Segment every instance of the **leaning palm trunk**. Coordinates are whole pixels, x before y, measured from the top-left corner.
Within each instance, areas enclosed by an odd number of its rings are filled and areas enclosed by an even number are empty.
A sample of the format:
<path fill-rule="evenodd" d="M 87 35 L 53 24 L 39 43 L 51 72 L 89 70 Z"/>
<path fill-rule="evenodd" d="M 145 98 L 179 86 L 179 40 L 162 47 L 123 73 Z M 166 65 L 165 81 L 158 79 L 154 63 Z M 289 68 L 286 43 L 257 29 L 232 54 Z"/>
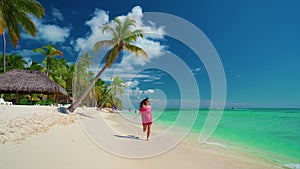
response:
<path fill-rule="evenodd" d="M 6 71 L 6 55 L 5 57 L 6 51 L 6 43 L 5 34 L 4 31 L 2 35 L 3 39 L 3 73 L 7 72 Z"/>
<path fill-rule="evenodd" d="M 94 87 L 95 83 L 97 80 L 98 79 L 99 79 L 102 74 L 108 67 L 107 63 L 96 76 L 93 80 L 89 87 L 85 90 L 85 91 L 79 98 L 79 99 L 74 101 L 70 106 L 69 108 L 68 106 L 68 110 L 71 112 L 74 112 L 77 107 L 78 107 L 88 94 L 93 87 Z"/>
<path fill-rule="evenodd" d="M 117 17 L 114 21 L 117 25 L 114 28 L 110 25 L 104 25 L 102 28 L 102 33 L 106 30 L 111 31 L 112 35 L 112 39 L 110 40 L 105 40 L 99 41 L 95 43 L 94 48 L 95 54 L 102 47 L 105 45 L 113 45 L 112 49 L 111 49 L 106 57 L 105 65 L 97 75 L 90 85 L 86 90 L 79 98 L 79 99 L 74 101 L 72 105 L 68 108 L 70 112 L 74 112 L 74 110 L 78 107 L 88 94 L 92 88 L 93 88 L 95 83 L 104 71 L 104 70 L 112 65 L 116 60 L 121 50 L 126 49 L 133 53 L 138 57 L 139 54 L 143 55 L 144 57 L 148 58 L 148 56 L 146 52 L 141 48 L 130 43 L 136 41 L 138 37 L 143 37 L 142 31 L 140 30 L 131 31 L 128 27 L 135 27 L 136 22 L 128 17 L 127 16 L 123 24 Z"/>

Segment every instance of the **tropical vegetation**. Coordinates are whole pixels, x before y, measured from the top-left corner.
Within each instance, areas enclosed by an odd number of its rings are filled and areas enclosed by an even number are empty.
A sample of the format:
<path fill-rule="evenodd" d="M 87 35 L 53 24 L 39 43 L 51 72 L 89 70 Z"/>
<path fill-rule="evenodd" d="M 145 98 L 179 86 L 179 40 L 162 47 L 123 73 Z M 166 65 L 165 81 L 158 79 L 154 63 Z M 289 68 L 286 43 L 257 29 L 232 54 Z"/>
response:
<path fill-rule="evenodd" d="M 3 59 L 2 68 L 3 72 L 7 71 L 6 70 L 6 43 L 5 30 L 7 30 L 8 34 L 8 39 L 12 45 L 12 46 L 16 48 L 18 44 L 21 34 L 21 26 L 23 27 L 25 31 L 34 37 L 36 36 L 36 27 L 31 18 L 30 19 L 30 15 L 32 15 L 38 18 L 41 18 L 45 13 L 43 6 L 37 1 L 35 0 L 1 0 L 0 3 L 0 34 L 2 35 L 3 41 L 3 54 L 2 61 Z"/>
<path fill-rule="evenodd" d="M 54 45 L 49 44 L 46 46 L 41 47 L 43 48 L 36 48 L 32 51 L 37 52 L 39 52 L 45 56 L 46 58 L 46 72 L 47 76 L 49 76 L 50 66 L 50 62 L 54 60 L 50 58 L 54 57 L 58 55 L 61 56 L 63 55 L 63 52 L 57 49 L 58 48 Z"/>
<path fill-rule="evenodd" d="M 10 53 L 6 55 L 6 34 L 8 34 L 8 39 L 12 46 L 16 48 L 21 37 L 22 29 L 35 38 L 37 30 L 31 16 L 37 17 L 39 20 L 45 13 L 43 6 L 36 0 L 0 0 L 0 33 L 3 39 L 3 53 L 0 58 L 4 62 L 0 62 L 0 74 L 15 69 L 21 69 L 36 70 L 45 72 L 49 78 L 67 90 L 68 94 L 73 97 L 73 103 L 68 108 L 71 113 L 80 105 L 84 106 L 115 107 L 122 109 L 122 103 L 118 96 L 123 94 L 124 82 L 118 77 L 112 77 L 111 82 L 107 83 L 99 78 L 105 70 L 111 67 L 118 57 L 121 51 L 126 50 L 132 53 L 137 57 L 141 56 L 148 58 L 147 53 L 141 48 L 133 44 L 139 37 L 143 39 L 143 34 L 141 30 L 135 28 L 137 23 L 128 17 L 125 18 L 123 22 L 117 17 L 113 23 L 102 26 L 102 33 L 108 31 L 111 35 L 111 39 L 103 40 L 99 41 L 94 44 L 94 53 L 98 53 L 101 48 L 108 45 L 110 48 L 106 54 L 104 67 L 95 75 L 91 70 L 91 66 L 94 66 L 93 57 L 87 52 L 79 57 L 79 62 L 70 65 L 65 58 L 56 56 L 62 56 L 63 52 L 54 44 L 49 44 L 32 50 L 45 56 L 42 63 L 32 60 L 27 62 L 21 54 Z M 51 104 L 43 96 L 43 94 L 35 93 L 19 95 L 20 102 L 17 104 Z M 2 94 L 5 100 L 16 102 L 15 98 L 15 94 Z M 49 95 L 48 100 L 55 96 Z"/>
<path fill-rule="evenodd" d="M 82 102 L 87 96 L 90 92 L 91 90 L 94 86 L 96 82 L 107 68 L 110 68 L 119 56 L 120 52 L 125 49 L 131 52 L 137 56 L 141 55 L 145 57 L 145 58 L 149 58 L 146 52 L 141 48 L 133 44 L 137 39 L 139 37 L 143 38 L 142 30 L 137 29 L 133 31 L 132 32 L 132 28 L 136 27 L 136 23 L 135 20 L 131 19 L 128 17 L 126 17 L 124 22 L 122 22 L 119 18 L 115 18 L 114 23 L 117 25 L 107 24 L 102 27 L 102 33 L 104 33 L 104 31 L 109 31 L 111 34 L 112 39 L 106 40 L 102 40 L 95 43 L 94 48 L 94 52 L 96 53 L 104 46 L 111 46 L 111 47 L 108 51 L 105 57 L 105 64 L 103 68 L 99 71 L 95 77 L 84 91 L 78 98 L 77 100 L 77 97 L 69 108 L 68 108 L 70 112 L 73 112 Z"/>
<path fill-rule="evenodd" d="M 87 71 L 92 62 L 93 57 L 87 53 L 80 57 L 80 60 L 75 67 L 75 63 L 69 65 L 65 58 L 50 57 L 49 68 L 49 78 L 67 90 L 69 96 L 72 96 L 74 89 L 83 88 L 85 89 L 92 79 L 93 79 L 94 75 L 91 71 Z M 122 109 L 122 105 L 121 101 L 117 96 L 118 94 L 123 95 L 124 82 L 117 76 L 113 78 L 111 83 L 107 83 L 99 78 L 95 84 L 95 92 L 90 92 L 90 94 L 84 101 L 81 105 L 90 106 L 113 107 L 117 107 L 118 109 Z M 7 71 L 18 69 L 19 70 L 38 70 L 46 72 L 47 58 L 44 58 L 41 64 L 33 60 L 29 64 L 22 56 L 18 54 L 7 54 Z M 16 94 L 4 94 L 4 98 L 5 100 L 14 102 L 16 104 L 33 104 L 48 105 L 53 104 L 53 95 L 48 95 L 47 101 L 43 99 L 43 94 L 35 93 L 30 94 L 19 94 L 19 103 L 16 103 Z M 73 80 L 77 80 L 76 86 L 72 86 Z M 2 69 L 2 63 L 0 63 L 0 72 Z M 3 55 L 0 55 L 0 59 L 2 59 Z M 91 101 L 95 101 L 95 103 L 91 103 Z M 62 103 L 67 105 L 67 102 Z"/>

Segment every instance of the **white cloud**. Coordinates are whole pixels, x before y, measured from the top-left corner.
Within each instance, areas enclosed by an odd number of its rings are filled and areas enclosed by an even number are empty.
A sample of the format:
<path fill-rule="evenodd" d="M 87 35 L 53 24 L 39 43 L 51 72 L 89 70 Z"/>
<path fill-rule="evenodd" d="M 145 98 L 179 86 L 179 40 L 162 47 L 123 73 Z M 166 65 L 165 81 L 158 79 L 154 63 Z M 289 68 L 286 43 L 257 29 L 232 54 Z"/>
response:
<path fill-rule="evenodd" d="M 149 56 L 148 60 L 142 57 L 136 58 L 136 56 L 125 50 L 121 53 L 123 54 L 122 59 L 120 63 L 116 63 L 110 68 L 105 71 L 101 77 L 104 81 L 109 81 L 111 77 L 115 76 L 119 76 L 122 80 L 127 81 L 133 81 L 132 78 L 141 82 L 141 80 L 149 79 L 153 80 L 155 77 L 160 79 L 158 76 L 151 74 L 137 71 L 137 67 L 139 67 L 158 58 L 164 54 L 165 47 L 158 41 L 163 39 L 166 34 L 164 26 L 156 26 L 154 22 L 149 22 L 145 23 L 143 19 L 143 14 L 141 6 L 132 7 L 132 11 L 125 16 L 117 16 L 122 22 L 128 16 L 136 21 L 136 29 L 140 29 L 143 30 L 144 36 L 146 38 L 138 38 L 134 45 L 138 46 L 144 49 Z M 76 51 L 91 51 L 94 45 L 97 41 L 111 38 L 110 32 L 106 31 L 103 34 L 100 27 L 107 23 L 110 24 L 115 24 L 109 18 L 108 12 L 102 10 L 96 9 L 93 13 L 91 19 L 87 20 L 85 25 L 89 26 L 90 30 L 84 37 L 80 37 L 76 39 L 71 43 Z M 95 68 L 92 68 L 94 73 L 105 65 L 102 64 L 100 65 L 95 65 Z M 98 55 L 103 58 L 105 51 L 104 49 L 99 51 Z M 94 57 L 97 58 L 97 56 Z"/>
<path fill-rule="evenodd" d="M 136 17 L 141 18 L 143 16 L 142 9 L 140 6 L 135 6 L 132 10 L 132 11 L 133 12 L 129 13 L 129 17 L 130 15 L 133 16 L 138 16 Z"/>
<path fill-rule="evenodd" d="M 127 95 L 131 97 L 140 98 L 142 97 L 143 91 L 139 89 L 141 88 L 137 87 L 134 89 L 128 89 L 126 90 L 124 95 Z"/>
<path fill-rule="evenodd" d="M 197 68 L 193 71 L 198 72 L 202 70 L 199 68 Z"/>
<path fill-rule="evenodd" d="M 84 48 L 84 47 L 86 43 L 86 39 L 82 38 L 80 38 L 76 39 L 76 40 L 71 42 L 71 44 L 72 46 L 75 42 L 75 47 L 74 45 L 75 51 L 79 51 Z"/>
<path fill-rule="evenodd" d="M 194 73 L 198 73 L 203 71 L 205 68 L 203 67 L 198 67 L 195 69 L 190 70 Z"/>
<path fill-rule="evenodd" d="M 136 81 L 131 81 L 125 82 L 125 85 L 128 87 L 134 88 L 135 87 L 139 84 L 139 81 L 138 81 L 134 80 Z"/>
<path fill-rule="evenodd" d="M 118 18 L 122 21 L 128 16 L 136 21 L 136 29 L 142 29 L 145 37 L 145 39 L 139 38 L 135 44 L 136 45 L 142 47 L 148 54 L 150 58 L 159 56 L 162 52 L 165 47 L 158 42 L 150 40 L 146 38 L 149 37 L 159 39 L 163 39 L 166 33 L 163 26 L 157 28 L 153 22 L 148 23 L 148 25 L 145 25 L 142 19 L 143 15 L 141 6 L 136 6 L 125 16 L 119 16 Z M 84 23 L 90 27 L 90 31 L 85 37 L 81 37 L 75 40 L 74 48 L 77 50 L 82 49 L 84 45 L 83 46 L 82 42 L 88 43 L 92 45 L 96 43 L 97 41 L 106 39 L 110 39 L 110 33 L 106 31 L 102 34 L 101 28 L 104 24 L 108 23 L 109 24 L 113 24 L 113 21 L 109 22 L 108 12 L 102 10 L 96 9 L 93 14 L 93 17 Z M 145 64 L 142 60 L 136 62 L 140 64 Z"/>
<path fill-rule="evenodd" d="M 101 26 L 104 24 L 109 22 L 109 17 L 107 13 L 108 12 L 106 12 L 102 10 L 100 10 L 96 8 L 93 15 L 95 15 L 90 20 L 85 23 L 87 25 L 91 28 L 91 33 L 92 35 L 97 34 L 98 34 L 101 29 Z"/>
<path fill-rule="evenodd" d="M 105 81 L 109 81 L 111 77 L 118 76 L 124 81 L 130 82 L 133 81 L 133 82 L 138 81 L 139 83 L 142 82 L 157 82 L 161 80 L 161 76 L 163 76 L 163 74 L 157 73 L 153 73 L 153 71 L 141 71 L 143 72 L 138 71 L 131 66 L 130 69 L 122 68 L 124 67 L 120 64 L 115 64 L 110 68 L 105 70 L 103 74 L 101 75 L 101 79 Z M 105 65 L 103 64 L 99 65 L 101 66 L 96 66 L 92 68 L 88 69 L 91 71 L 95 73 L 95 74 L 99 71 L 99 67 L 100 69 Z"/>
<path fill-rule="evenodd" d="M 127 54 L 127 56 L 124 56 L 122 62 L 119 64 L 122 65 L 124 67 L 141 66 L 145 65 L 146 63 L 163 55 L 164 51 L 164 46 L 162 46 L 159 42 L 151 41 L 153 40 L 143 39 L 140 38 L 133 44 L 140 47 L 145 50 L 149 57 L 149 60 L 146 59 L 142 57 L 136 58 L 137 57 L 133 54 Z"/>
<path fill-rule="evenodd" d="M 32 56 L 37 56 L 41 54 L 35 52 L 32 50 L 27 49 L 23 49 L 21 50 L 14 50 L 13 53 L 19 54 L 24 57 L 29 58 Z"/>
<path fill-rule="evenodd" d="M 160 82 L 158 81 L 162 79 L 161 78 L 159 74 L 155 74 L 155 76 L 152 76 L 152 77 L 148 79 L 144 79 L 143 82 Z"/>
<path fill-rule="evenodd" d="M 70 28 L 66 27 L 61 27 L 54 25 L 41 25 L 38 29 L 37 35 L 37 39 L 42 40 L 43 40 L 54 43 L 61 43 L 65 42 L 65 40 L 69 37 L 70 33 Z"/>
<path fill-rule="evenodd" d="M 145 90 L 144 93 L 147 94 L 153 94 L 154 92 L 154 90 L 152 89 L 147 89 L 149 90 Z"/>
<path fill-rule="evenodd" d="M 153 78 L 153 76 L 148 74 L 140 74 L 142 73 L 136 74 L 138 73 L 134 70 L 130 71 L 125 71 L 121 69 L 113 67 L 106 70 L 101 77 L 102 80 L 109 81 L 110 78 L 114 76 L 119 76 L 122 80 L 127 81 L 132 81 L 132 79 L 146 79 Z M 95 70 L 94 72 L 96 72 Z"/>
<path fill-rule="evenodd" d="M 126 94 L 130 96 L 130 97 L 141 98 L 149 96 L 150 94 L 154 94 L 155 93 L 155 89 L 150 89 L 142 90 L 138 87 L 130 89 L 129 89 L 124 93 Z"/>
<path fill-rule="evenodd" d="M 52 13 L 53 17 L 61 21 L 65 20 L 64 19 L 62 14 L 59 10 L 59 9 L 56 8 L 52 8 Z"/>
<path fill-rule="evenodd" d="M 157 28 L 156 27 L 155 23 L 151 21 L 147 21 L 149 22 L 147 23 L 151 25 L 145 25 L 143 19 L 142 21 L 143 15 L 142 9 L 140 6 L 136 6 L 134 7 L 133 7 L 131 12 L 128 13 L 127 17 L 128 16 L 136 21 L 136 29 L 140 29 L 144 31 L 143 32 L 146 38 L 149 37 L 157 39 L 161 39 L 165 37 L 163 36 L 166 35 L 165 28 L 164 26 L 161 26 Z M 122 21 L 124 21 L 126 17 L 126 16 L 119 16 L 118 18 Z"/>
<path fill-rule="evenodd" d="M 160 81 L 156 81 L 151 84 L 161 85 L 166 83 L 161 81 Z"/>
<path fill-rule="evenodd" d="M 204 71 L 206 69 L 203 67 L 198 67 L 195 69 L 191 69 L 191 72 L 195 75 L 196 75 Z"/>
<path fill-rule="evenodd" d="M 54 24 L 44 24 L 42 20 L 38 20 L 37 18 L 33 17 L 31 18 L 35 24 L 37 28 L 36 39 L 39 40 L 40 40 L 53 43 L 62 43 L 66 41 L 66 40 L 70 35 L 71 27 L 61 27 Z M 22 37 L 26 39 L 33 39 L 33 37 L 25 33 L 26 34 L 22 34 Z"/>
<path fill-rule="evenodd" d="M 73 48 L 70 46 L 60 46 L 60 49 L 70 54 L 73 54 Z"/>
<path fill-rule="evenodd" d="M 110 33 L 106 31 L 102 34 L 101 27 L 102 25 L 107 23 L 109 22 L 109 18 L 108 13 L 102 10 L 96 9 L 95 10 L 92 16 L 93 16 L 90 20 L 86 21 L 85 24 L 86 25 L 90 27 L 90 31 L 87 33 L 85 37 L 80 37 L 71 43 L 71 45 L 73 45 L 75 50 L 79 52 L 80 51 L 83 49 L 88 50 L 92 50 L 93 48 L 93 44 L 94 44 L 98 41 L 106 39 L 110 39 Z"/>
<path fill-rule="evenodd" d="M 138 88 L 140 87 L 137 87 L 134 91 L 134 93 L 141 94 L 144 92 Z"/>

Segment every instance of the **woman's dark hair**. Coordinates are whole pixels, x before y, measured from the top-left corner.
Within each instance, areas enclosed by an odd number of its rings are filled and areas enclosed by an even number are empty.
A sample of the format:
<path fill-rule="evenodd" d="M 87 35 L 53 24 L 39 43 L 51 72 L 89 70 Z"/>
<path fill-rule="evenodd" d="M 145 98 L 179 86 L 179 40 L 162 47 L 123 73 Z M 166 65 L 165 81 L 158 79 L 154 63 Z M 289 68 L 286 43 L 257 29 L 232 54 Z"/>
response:
<path fill-rule="evenodd" d="M 140 103 L 140 108 L 141 108 L 146 104 L 146 100 L 147 102 L 149 98 L 147 98 L 143 99 Z"/>

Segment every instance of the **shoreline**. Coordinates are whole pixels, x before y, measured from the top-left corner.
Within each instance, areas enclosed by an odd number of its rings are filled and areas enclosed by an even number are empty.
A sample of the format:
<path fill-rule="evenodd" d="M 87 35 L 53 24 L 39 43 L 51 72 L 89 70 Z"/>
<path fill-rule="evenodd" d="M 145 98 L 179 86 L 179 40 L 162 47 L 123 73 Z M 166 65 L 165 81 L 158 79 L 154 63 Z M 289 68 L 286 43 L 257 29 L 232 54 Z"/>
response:
<path fill-rule="evenodd" d="M 297 158 L 297 155 L 292 156 L 290 155 L 294 152 L 289 153 L 281 153 L 280 149 L 284 149 L 287 152 L 289 149 L 286 150 L 287 146 L 279 147 L 277 145 L 277 149 L 270 149 L 270 146 L 262 145 L 258 145 L 256 146 L 247 140 L 247 142 L 237 142 L 240 141 L 244 141 L 241 139 L 235 139 L 233 136 L 232 138 L 228 137 L 221 137 L 224 136 L 228 136 L 223 132 L 221 135 L 217 127 L 216 131 L 217 134 L 212 135 L 208 141 L 209 142 L 217 146 L 224 147 L 226 147 L 232 150 L 258 158 L 274 164 L 289 168 L 298 169 L 300 168 L 299 158 Z M 202 128 L 199 127 L 194 125 L 191 130 L 187 138 L 188 140 L 191 134 L 195 144 L 199 144 L 198 141 L 199 136 Z M 160 120 L 156 123 L 160 123 L 167 126 L 171 126 L 170 125 L 169 121 L 165 121 L 166 119 L 162 120 Z M 224 130 L 225 127 L 229 127 L 227 125 L 222 125 L 218 127 L 220 127 Z M 203 121 L 200 121 L 200 126 L 203 125 Z M 234 115 L 238 115 L 239 112 L 232 112 L 237 114 Z M 274 141 L 270 142 L 271 146 Z M 234 110 L 229 110 L 230 113 Z M 184 126 L 179 126 L 185 128 L 187 128 Z M 234 131 L 230 131 L 228 132 L 233 132 L 234 134 Z M 228 119 L 229 118 L 225 116 L 225 118 L 227 118 Z M 230 127 L 233 127 L 232 124 Z M 283 109 L 281 110 L 285 110 L 287 109 Z M 263 112 L 258 112 L 261 113 Z"/>
<path fill-rule="evenodd" d="M 246 159 L 249 162 L 268 163 L 266 164 L 275 165 L 272 167 L 277 168 L 282 168 L 285 166 L 283 166 L 279 163 L 257 156 L 253 154 L 249 154 L 244 151 L 239 151 L 239 149 L 234 149 L 225 147 L 221 144 L 219 144 L 221 140 L 214 140 L 210 142 L 207 143 L 209 144 L 200 144 L 198 141 L 198 136 L 195 135 L 198 133 L 194 133 L 190 131 L 190 133 L 178 144 L 181 144 L 174 147 L 175 148 L 178 146 L 183 147 L 189 149 L 193 151 L 202 151 L 215 154 L 227 156 L 227 155 L 233 158 L 237 158 L 242 161 Z M 109 120 L 113 120 L 122 121 L 120 118 L 113 118 Z M 159 126 L 159 130 L 163 130 L 162 126 Z M 122 116 L 118 113 L 114 113 L 118 116 Z M 163 124 L 164 127 L 167 127 L 167 125 Z M 159 136 L 160 131 L 157 133 Z M 151 141 L 151 137 L 150 135 L 150 139 Z M 115 123 L 111 124 L 114 125 L 114 124 Z M 127 120 L 129 119 L 124 119 Z"/>
<path fill-rule="evenodd" d="M 222 168 L 237 169 L 244 168 L 249 169 L 264 168 L 268 169 L 279 168 L 283 168 L 274 164 L 239 153 L 232 152 L 212 145 L 196 145 L 190 144 L 189 139 L 186 138 L 170 150 L 160 155 L 149 158 L 134 159 L 117 156 L 104 150 L 87 136 L 80 123 L 85 123 L 89 125 L 94 122 L 98 125 L 97 128 L 90 128 L 102 137 L 105 136 L 106 131 L 103 131 L 102 124 L 98 124 L 97 116 L 101 115 L 107 123 L 114 127 L 120 135 L 134 134 L 142 139 L 137 139 L 117 137 L 108 135 L 108 140 L 116 141 L 123 144 L 128 143 L 128 147 L 122 147 L 122 149 L 137 153 L 141 150 L 136 147 L 140 144 L 144 147 L 149 147 L 154 149 L 158 147 L 162 144 L 167 144 L 168 140 L 164 143 L 163 142 L 157 143 L 155 136 L 160 133 L 153 132 L 153 139 L 149 142 L 143 141 L 144 134 L 141 130 L 141 126 L 137 123 L 133 125 L 124 120 L 118 113 L 110 113 L 100 112 L 95 109 L 88 108 L 84 109 L 79 108 L 76 114 L 77 120 L 66 125 L 55 124 L 46 131 L 41 133 L 36 133 L 26 136 L 25 140 L 0 144 L 0 168 L 5 169 L 30 168 L 70 168 L 75 169 L 79 168 L 118 168 L 122 167 L 135 169 L 140 167 L 147 168 L 167 167 L 178 168 L 200 168 L 198 167 L 217 169 Z M 45 109 L 41 108 L 37 111 L 37 107 L 31 106 L 18 108 L 14 107 L 14 110 L 25 112 L 38 113 L 38 111 L 46 111 Z M 47 116 L 49 121 L 56 119 L 55 109 L 51 108 L 48 113 L 55 114 L 55 116 Z M 169 163 L 177 159 L 181 159 L 179 163 Z M 39 121 L 41 119 L 37 118 L 33 120 Z M 3 123 L 3 116 L 0 117 Z M 25 122 L 24 125 L 30 125 Z"/>

